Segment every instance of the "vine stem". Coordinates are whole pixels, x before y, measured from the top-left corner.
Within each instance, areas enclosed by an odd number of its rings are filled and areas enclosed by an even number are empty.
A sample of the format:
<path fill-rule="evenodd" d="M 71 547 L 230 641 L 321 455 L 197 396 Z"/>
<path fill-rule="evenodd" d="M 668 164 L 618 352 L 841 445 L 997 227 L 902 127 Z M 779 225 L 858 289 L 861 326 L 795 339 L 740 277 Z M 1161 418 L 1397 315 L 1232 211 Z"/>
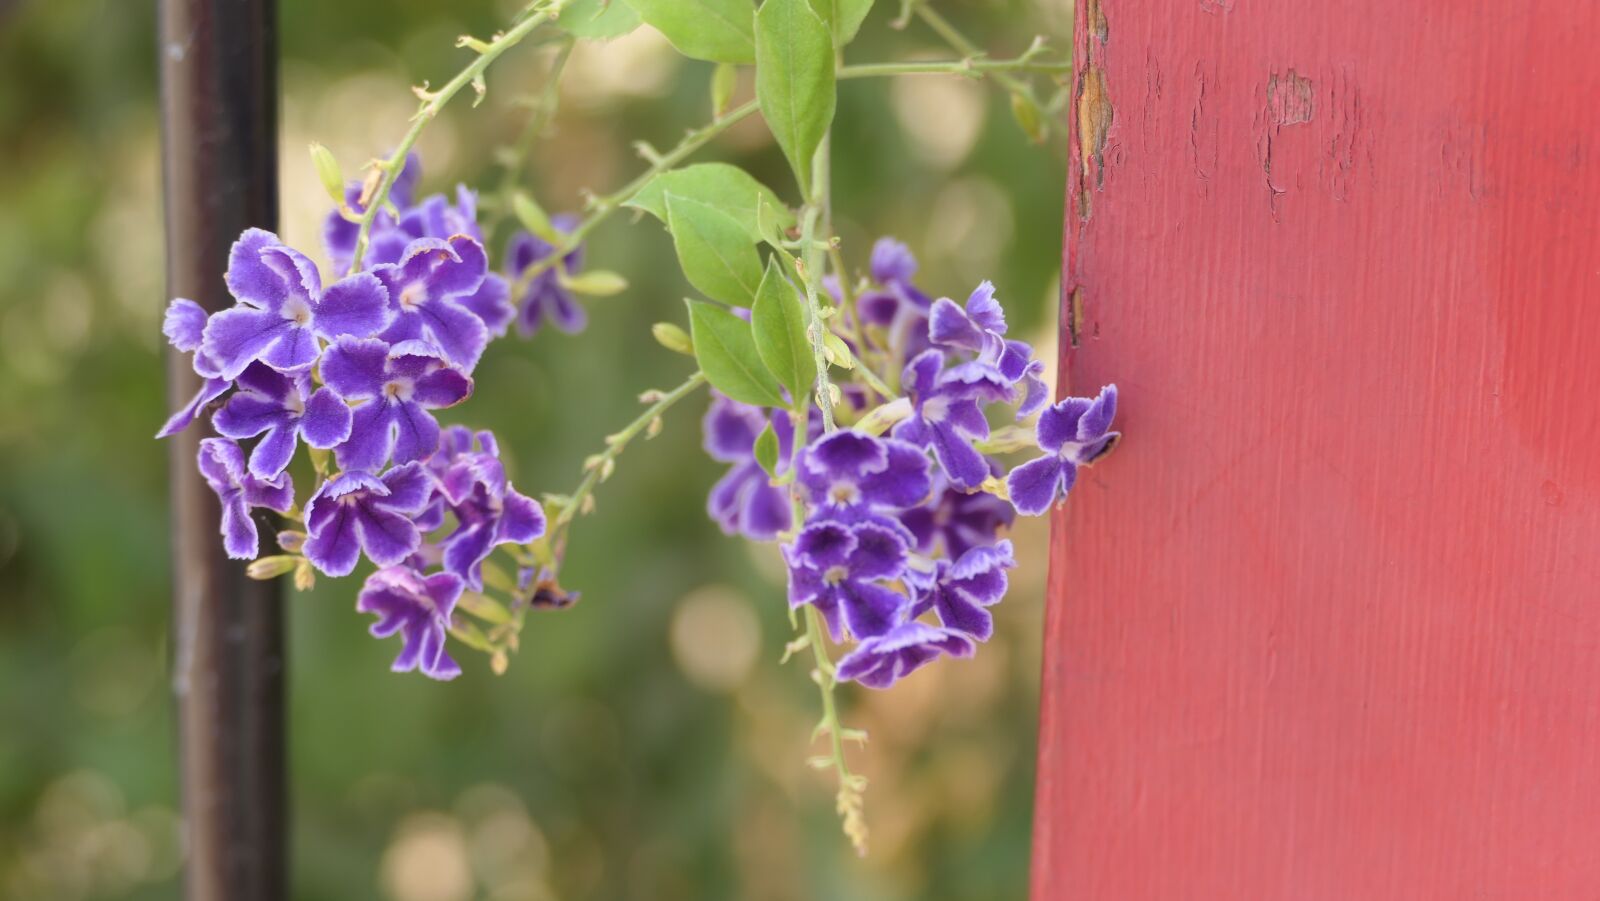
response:
<path fill-rule="evenodd" d="M 566 236 L 561 245 L 546 257 L 529 266 L 511 287 L 512 298 L 521 296 L 536 277 L 554 266 L 582 242 L 588 234 L 642 190 L 655 176 L 675 166 L 736 123 L 748 117 L 759 109 L 758 101 L 752 100 L 725 113 L 699 129 L 692 131 L 667 153 L 651 157 L 651 165 L 632 180 L 612 193 L 590 200 L 590 213 Z"/>
<path fill-rule="evenodd" d="M 491 238 L 513 209 L 513 195 L 520 175 L 539 137 L 554 115 L 558 105 L 560 80 L 576 43 L 575 38 L 567 37 L 561 43 L 548 73 L 539 97 L 527 121 L 503 162 L 504 170 L 495 192 L 496 202 L 493 218 L 485 230 L 486 236 Z"/>
<path fill-rule="evenodd" d="M 682 384 L 657 398 L 642 414 L 622 429 L 607 437 L 605 450 L 588 458 L 584 463 L 585 474 L 579 485 L 562 508 L 551 529 L 549 539 L 552 547 L 558 546 L 571 522 L 577 516 L 597 485 L 609 475 L 615 460 L 632 440 L 671 407 L 707 381 L 704 372 L 697 371 Z"/>
<path fill-rule="evenodd" d="M 950 22 L 924 2 L 918 2 L 915 7 L 915 14 L 954 49 L 965 57 L 972 58 L 981 56 L 981 49 L 964 35 Z M 1031 88 L 1004 69 L 999 69 L 992 72 L 993 79 L 1012 92 L 1032 96 Z M 1071 64 L 1066 64 L 1069 74 Z"/>
<path fill-rule="evenodd" d="M 1025 71 L 1055 74 L 1068 74 L 1073 70 L 1070 62 L 1041 61 L 1024 56 L 1009 60 L 991 60 L 975 57 L 949 61 L 918 61 L 898 63 L 861 64 L 844 66 L 836 73 L 839 79 L 849 79 L 888 76 L 925 74 L 956 75 L 978 79 L 988 74 L 1015 71 Z"/>
<path fill-rule="evenodd" d="M 461 43 L 475 50 L 478 56 L 437 91 L 416 89 L 422 101 L 410 127 L 390 156 L 379 164 L 380 178 L 370 197 L 366 197 L 349 272 L 353 274 L 360 270 L 376 215 L 387 203 L 393 184 L 404 167 L 405 160 L 424 129 L 453 97 L 469 84 L 478 84 L 488 66 L 509 48 L 516 45 L 541 25 L 558 17 L 562 10 L 576 0 L 549 0 L 548 4 L 486 43 L 464 38 Z"/>

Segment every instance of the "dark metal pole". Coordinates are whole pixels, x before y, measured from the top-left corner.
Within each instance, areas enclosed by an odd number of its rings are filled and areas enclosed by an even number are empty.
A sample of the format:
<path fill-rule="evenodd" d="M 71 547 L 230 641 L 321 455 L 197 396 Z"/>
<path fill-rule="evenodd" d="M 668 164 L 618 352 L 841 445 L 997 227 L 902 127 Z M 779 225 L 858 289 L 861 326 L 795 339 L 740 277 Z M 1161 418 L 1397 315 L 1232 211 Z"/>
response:
<path fill-rule="evenodd" d="M 191 901 L 276 901 L 286 896 L 283 606 L 275 583 L 247 580 L 242 563 L 226 559 L 220 542 L 218 502 L 195 472 L 195 455 L 205 424 L 171 439 L 174 580 L 174 687 L 178 708 L 187 863 L 186 896 Z M 160 0 L 160 45 L 168 289 L 171 296 L 192 298 L 211 311 L 231 304 L 223 280 L 230 244 L 246 226 L 277 227 L 277 61 L 275 0 Z M 184 354 L 168 358 L 169 398 L 175 408 L 191 397 L 200 385 Z"/>

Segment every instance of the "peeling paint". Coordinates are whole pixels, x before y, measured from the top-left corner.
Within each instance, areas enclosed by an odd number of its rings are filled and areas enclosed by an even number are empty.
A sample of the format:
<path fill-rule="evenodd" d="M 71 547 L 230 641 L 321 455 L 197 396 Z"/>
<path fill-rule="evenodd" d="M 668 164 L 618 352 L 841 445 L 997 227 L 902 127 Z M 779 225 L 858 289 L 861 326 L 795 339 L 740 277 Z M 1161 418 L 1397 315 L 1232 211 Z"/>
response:
<path fill-rule="evenodd" d="M 1286 126 L 1309 122 L 1314 116 L 1314 87 L 1311 80 L 1298 74 L 1292 67 L 1283 77 L 1274 72 L 1270 77 L 1267 85 L 1268 110 L 1274 125 Z"/>
<path fill-rule="evenodd" d="M 1113 107 L 1108 94 L 1104 72 L 1104 49 L 1109 37 L 1107 23 L 1098 0 L 1086 0 L 1083 14 L 1087 17 L 1089 38 L 1075 104 L 1083 184 L 1080 200 L 1080 215 L 1087 220 L 1091 211 L 1090 184 L 1097 191 L 1103 187 L 1105 168 L 1104 152 L 1108 133 L 1114 119 Z"/>
<path fill-rule="evenodd" d="M 1081 286 L 1073 288 L 1070 296 L 1068 314 L 1066 321 L 1070 347 L 1076 348 L 1080 346 L 1085 316 L 1083 293 Z"/>

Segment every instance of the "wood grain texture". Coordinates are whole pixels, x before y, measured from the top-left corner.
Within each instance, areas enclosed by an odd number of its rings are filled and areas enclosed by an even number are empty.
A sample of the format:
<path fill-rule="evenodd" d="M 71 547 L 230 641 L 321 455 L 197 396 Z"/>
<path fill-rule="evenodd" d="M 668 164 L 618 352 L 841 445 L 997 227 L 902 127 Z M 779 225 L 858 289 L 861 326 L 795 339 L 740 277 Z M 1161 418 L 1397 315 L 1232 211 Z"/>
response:
<path fill-rule="evenodd" d="M 1077 29 L 1078 89 L 1067 233 L 1064 321 L 1063 383 L 1083 395 L 1112 380 L 1122 387 L 1122 448 L 1080 481 L 1056 526 L 1048 613 L 1035 848 L 1034 899 L 1591 899 L 1600 897 L 1600 157 L 1600 3 L 1352 0 L 1322 4 L 1236 0 L 1083 0 Z"/>

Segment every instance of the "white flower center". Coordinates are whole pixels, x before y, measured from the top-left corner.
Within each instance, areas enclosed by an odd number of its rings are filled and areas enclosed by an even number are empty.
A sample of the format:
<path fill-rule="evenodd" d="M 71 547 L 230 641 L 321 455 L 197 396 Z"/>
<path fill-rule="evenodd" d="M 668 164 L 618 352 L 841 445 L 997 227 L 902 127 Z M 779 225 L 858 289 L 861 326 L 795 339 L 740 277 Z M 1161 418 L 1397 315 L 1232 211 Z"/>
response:
<path fill-rule="evenodd" d="M 850 505 L 859 500 L 860 492 L 857 486 L 849 482 L 842 481 L 832 484 L 827 493 L 829 500 L 840 505 Z"/>
<path fill-rule="evenodd" d="M 408 286 L 400 292 L 398 300 L 400 306 L 403 311 L 412 312 L 419 308 L 426 299 L 427 291 L 426 287 L 421 281 Z"/>
<path fill-rule="evenodd" d="M 297 390 L 291 390 L 284 401 L 284 407 L 293 417 L 298 418 L 303 415 L 305 408 L 305 401 Z"/>
<path fill-rule="evenodd" d="M 928 398 L 923 404 L 922 413 L 924 419 L 930 423 L 939 423 L 944 421 L 948 418 L 950 401 L 946 396 L 941 395 Z"/>
<path fill-rule="evenodd" d="M 384 396 L 392 400 L 403 402 L 411 400 L 414 392 L 414 383 L 408 379 L 395 379 L 386 383 L 383 388 Z"/>
<path fill-rule="evenodd" d="M 280 311 L 283 318 L 301 327 L 307 326 L 312 318 L 312 310 L 308 300 L 300 295 L 293 295 L 285 300 Z"/>
<path fill-rule="evenodd" d="M 823 577 L 824 583 L 830 586 L 837 586 L 849 577 L 849 572 L 847 568 L 842 565 L 836 565 L 829 568 L 824 572 Z"/>

